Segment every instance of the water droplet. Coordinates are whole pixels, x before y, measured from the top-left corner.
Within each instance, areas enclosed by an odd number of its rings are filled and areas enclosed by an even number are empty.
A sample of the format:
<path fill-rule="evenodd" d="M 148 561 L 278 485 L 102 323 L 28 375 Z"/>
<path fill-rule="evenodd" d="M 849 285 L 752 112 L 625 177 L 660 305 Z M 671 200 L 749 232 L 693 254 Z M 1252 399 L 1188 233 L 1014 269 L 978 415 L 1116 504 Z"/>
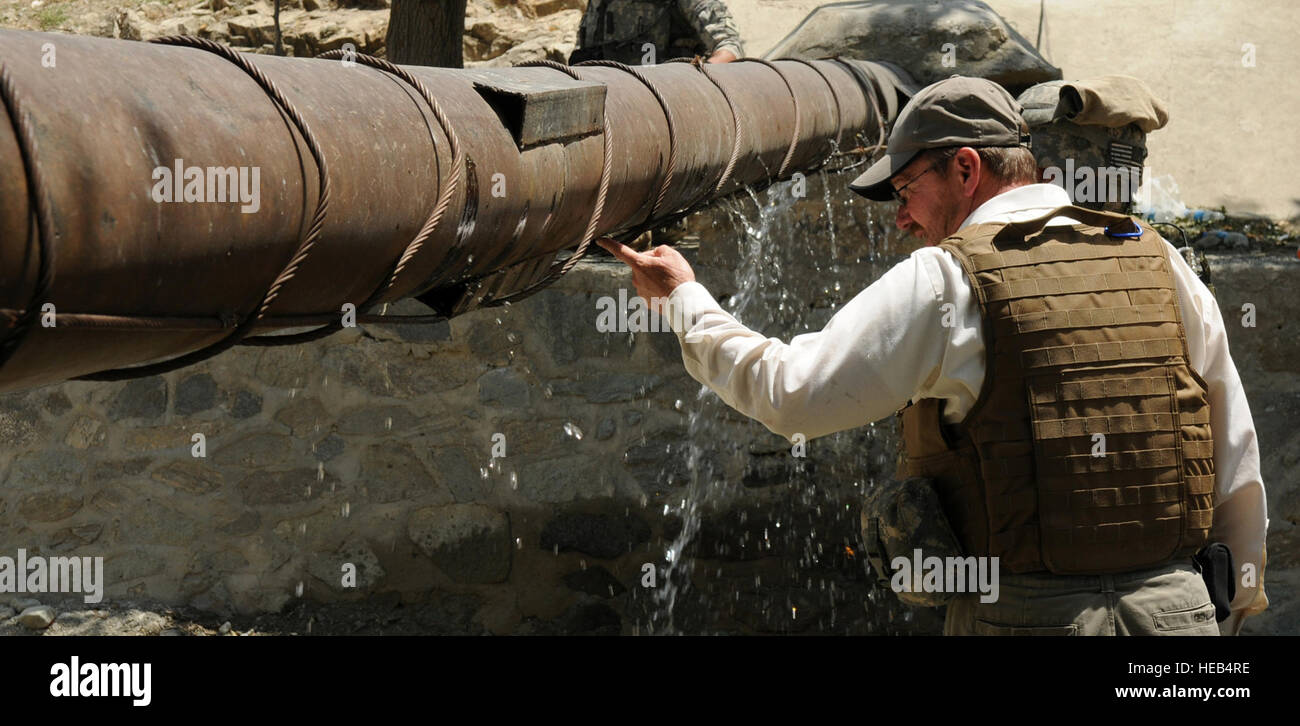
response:
<path fill-rule="evenodd" d="M 482 479 L 487 479 L 489 475 L 488 468 L 480 468 L 480 475 Z"/>
<path fill-rule="evenodd" d="M 681 411 L 683 408 L 683 403 L 680 399 L 676 399 L 673 405 L 673 408 L 678 411 Z"/>
<path fill-rule="evenodd" d="M 318 482 L 323 481 L 324 477 L 324 466 L 323 462 L 318 462 L 318 467 L 317 474 L 316 478 Z"/>
<path fill-rule="evenodd" d="M 520 538 L 516 538 L 515 542 L 516 546 L 517 549 L 521 550 L 522 548 L 522 539 Z"/>
<path fill-rule="evenodd" d="M 566 422 L 563 427 L 566 434 L 578 440 L 583 439 L 583 433 L 579 427 L 570 422 Z"/>
<path fill-rule="evenodd" d="M 518 484 L 517 473 L 513 472 L 510 475 L 510 482 L 512 490 L 518 490 Z"/>
<path fill-rule="evenodd" d="M 391 430 L 392 426 L 392 418 L 388 416 L 385 420 L 385 430 Z"/>
<path fill-rule="evenodd" d="M 344 502 L 341 508 L 341 515 L 345 518 L 350 516 L 350 502 Z"/>
<path fill-rule="evenodd" d="M 304 583 L 301 581 L 299 581 L 296 586 L 295 591 L 295 595 L 298 597 L 302 597 L 304 590 Z"/>

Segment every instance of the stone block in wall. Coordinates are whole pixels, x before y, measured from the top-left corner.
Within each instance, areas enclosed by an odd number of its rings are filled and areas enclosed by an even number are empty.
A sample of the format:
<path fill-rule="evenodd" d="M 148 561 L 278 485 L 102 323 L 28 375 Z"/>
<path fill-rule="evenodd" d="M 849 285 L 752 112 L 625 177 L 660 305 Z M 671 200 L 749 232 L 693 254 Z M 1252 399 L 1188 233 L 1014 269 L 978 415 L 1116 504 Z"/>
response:
<path fill-rule="evenodd" d="M 542 550 L 558 552 L 574 551 L 604 559 L 614 559 L 626 554 L 649 540 L 651 533 L 650 525 L 638 515 L 632 514 L 622 516 L 602 513 L 560 512 L 545 523 L 540 535 L 539 546 Z"/>
<path fill-rule="evenodd" d="M 303 396 L 294 399 L 275 413 L 274 420 L 286 426 L 295 437 L 301 438 L 320 434 L 329 431 L 335 419 L 325 408 L 317 397 Z"/>
<path fill-rule="evenodd" d="M 64 443 L 74 449 L 83 450 L 99 445 L 105 440 L 107 433 L 104 429 L 104 422 L 91 416 L 80 416 L 73 423 L 64 439 Z"/>
<path fill-rule="evenodd" d="M 188 495 L 200 496 L 218 490 L 223 486 L 224 478 L 216 468 L 200 460 L 189 461 L 181 460 L 172 462 L 152 472 L 151 478 Z"/>
<path fill-rule="evenodd" d="M 50 486 L 77 487 L 81 485 L 87 470 L 86 463 L 83 457 L 69 455 L 54 448 L 20 454 L 14 459 L 4 483 L 4 489 L 15 491 L 30 491 L 39 486 Z"/>
<path fill-rule="evenodd" d="M 561 503 L 586 499 L 605 498 L 614 494 L 616 483 L 601 461 L 586 454 L 573 454 L 550 459 L 522 464 L 517 472 L 519 493 L 531 501 L 542 503 Z"/>
<path fill-rule="evenodd" d="M 384 579 L 385 573 L 377 556 L 363 538 L 354 535 L 345 539 L 338 548 L 328 553 L 313 553 L 308 560 L 308 573 L 325 583 L 333 590 L 340 593 L 357 592 L 368 592 Z M 345 571 L 345 566 L 351 566 L 350 571 Z M 348 576 L 346 584 L 344 575 Z"/>
<path fill-rule="evenodd" d="M 366 434 L 384 436 L 401 432 L 419 425 L 420 420 L 405 407 L 390 405 L 383 406 L 364 406 L 350 409 L 341 413 L 338 418 L 337 429 L 341 434 Z"/>
<path fill-rule="evenodd" d="M 208 455 L 212 462 L 223 467 L 240 467 L 252 469 L 273 466 L 282 466 L 293 463 L 295 459 L 292 454 L 293 438 L 282 434 L 263 432 L 254 432 L 230 441 L 224 441 L 214 447 L 210 446 Z"/>
<path fill-rule="evenodd" d="M 168 400 L 167 385 L 166 380 L 160 376 L 151 376 L 130 381 L 119 390 L 109 409 L 109 415 L 113 420 L 138 419 L 149 421 L 159 418 L 166 412 Z"/>
<path fill-rule="evenodd" d="M 530 404 L 530 385 L 517 370 L 508 367 L 489 370 L 478 377 L 478 399 L 481 404 L 517 410 L 525 408 Z"/>
<path fill-rule="evenodd" d="M 310 468 L 301 468 L 284 471 L 256 471 L 241 480 L 237 486 L 244 504 L 250 506 L 298 504 L 316 499 L 332 485 L 338 482 L 337 476 Z"/>
<path fill-rule="evenodd" d="M 404 443 L 393 442 L 369 446 L 361 454 L 360 472 L 355 488 L 363 492 L 367 500 L 374 503 L 387 503 L 405 500 L 418 500 L 424 504 L 439 504 L 450 503 L 455 499 L 446 486 L 430 473 L 412 449 Z"/>
<path fill-rule="evenodd" d="M 565 575 L 562 580 L 569 589 L 605 599 L 616 597 L 626 592 L 627 588 L 611 573 L 604 567 L 597 565 L 592 565 L 575 571 Z"/>
<path fill-rule="evenodd" d="M 185 376 L 176 385 L 173 412 L 179 415 L 188 415 L 206 411 L 216 406 L 219 393 L 219 388 L 214 378 L 209 373 L 204 372 Z"/>
<path fill-rule="evenodd" d="M 73 492 L 46 490 L 25 495 L 19 500 L 17 510 L 19 515 L 28 522 L 41 523 L 56 522 L 66 519 L 82 509 L 84 501 L 82 497 Z"/>
<path fill-rule="evenodd" d="M 407 525 L 408 538 L 451 580 L 460 584 L 484 584 L 504 582 L 509 576 L 513 549 L 508 515 L 477 504 L 451 504 L 444 506 L 423 508 L 412 513 Z"/>

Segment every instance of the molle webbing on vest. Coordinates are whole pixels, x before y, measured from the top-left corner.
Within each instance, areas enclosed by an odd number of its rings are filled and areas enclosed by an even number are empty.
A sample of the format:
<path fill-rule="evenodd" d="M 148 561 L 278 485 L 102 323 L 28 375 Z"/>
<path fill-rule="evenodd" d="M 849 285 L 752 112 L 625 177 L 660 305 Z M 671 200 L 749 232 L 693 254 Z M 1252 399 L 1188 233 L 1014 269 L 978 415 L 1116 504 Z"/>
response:
<path fill-rule="evenodd" d="M 1147 228 L 1138 239 L 1108 236 L 1102 226 L 1134 228 L 1129 218 L 1067 207 L 1028 223 L 976 226 L 941 243 L 964 266 L 979 303 L 987 352 L 986 379 L 977 404 L 955 430 L 942 424 L 937 402 L 923 400 L 903 411 L 906 458 L 899 474 L 934 476 L 953 528 L 971 554 L 1000 556 L 1002 565 L 1014 572 L 1046 570 L 1062 574 L 1118 572 L 1154 566 L 1195 552 L 1209 540 L 1215 479 L 1206 385 L 1188 365 L 1184 333 L 1163 239 Z M 1093 224 L 1040 230 L 1057 213 Z"/>

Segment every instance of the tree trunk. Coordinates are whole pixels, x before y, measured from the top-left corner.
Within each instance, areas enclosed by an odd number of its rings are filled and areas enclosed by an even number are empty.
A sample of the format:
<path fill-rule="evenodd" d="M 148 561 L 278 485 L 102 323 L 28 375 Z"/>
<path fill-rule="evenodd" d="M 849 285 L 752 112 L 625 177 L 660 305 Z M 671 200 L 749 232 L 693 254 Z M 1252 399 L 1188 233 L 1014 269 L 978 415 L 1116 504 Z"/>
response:
<path fill-rule="evenodd" d="M 465 24 L 466 0 L 392 0 L 389 25 L 386 40 L 386 56 L 389 61 L 399 64 L 462 68 L 463 64 L 462 38 Z"/>

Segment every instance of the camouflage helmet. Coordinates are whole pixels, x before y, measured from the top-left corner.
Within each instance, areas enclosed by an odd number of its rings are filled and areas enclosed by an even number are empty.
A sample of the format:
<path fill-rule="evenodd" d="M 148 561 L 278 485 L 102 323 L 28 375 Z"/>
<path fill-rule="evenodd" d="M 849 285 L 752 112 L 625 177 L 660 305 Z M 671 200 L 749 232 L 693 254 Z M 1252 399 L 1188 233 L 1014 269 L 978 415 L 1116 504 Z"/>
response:
<path fill-rule="evenodd" d="M 1031 130 L 1033 154 L 1047 181 L 1063 186 L 1069 192 L 1074 203 L 1088 208 L 1127 213 L 1141 180 L 1143 163 L 1147 155 L 1146 135 L 1168 123 L 1168 115 L 1162 102 L 1138 79 L 1126 76 L 1106 76 L 1090 81 L 1050 81 L 1030 87 L 1017 99 L 1023 108 L 1023 116 Z"/>

